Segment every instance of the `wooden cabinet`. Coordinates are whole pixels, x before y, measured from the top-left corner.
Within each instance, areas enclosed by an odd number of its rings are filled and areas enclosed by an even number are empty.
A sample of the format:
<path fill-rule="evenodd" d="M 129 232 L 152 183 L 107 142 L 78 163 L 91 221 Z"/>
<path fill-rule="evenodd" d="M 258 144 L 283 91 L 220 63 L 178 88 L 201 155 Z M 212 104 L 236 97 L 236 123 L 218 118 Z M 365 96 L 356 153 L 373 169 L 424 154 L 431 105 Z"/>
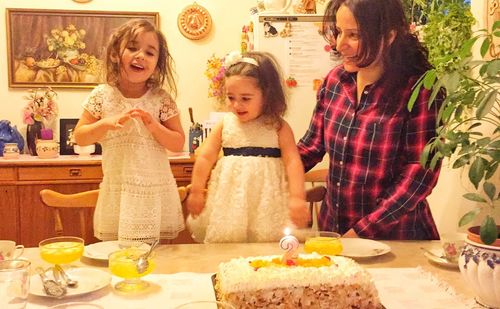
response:
<path fill-rule="evenodd" d="M 44 160 L 23 156 L 19 160 L 4 160 L 0 158 L 0 215 L 2 223 L 0 227 L 0 239 L 11 239 L 27 247 L 35 247 L 43 239 L 54 236 L 54 220 L 51 211 L 40 202 L 39 193 L 41 189 L 50 189 L 65 193 L 74 193 L 98 188 L 102 178 L 101 161 L 95 159 L 89 160 L 81 159 L 76 156 L 62 156 L 58 159 Z M 194 159 L 172 159 L 170 164 L 178 185 L 186 185 L 190 183 Z M 79 235 L 79 230 L 77 214 L 69 211 L 61 211 L 65 230 L 64 235 Z M 92 236 L 92 221 L 93 209 L 87 211 L 87 233 Z M 85 240 L 86 244 L 98 241 L 93 236 Z"/>

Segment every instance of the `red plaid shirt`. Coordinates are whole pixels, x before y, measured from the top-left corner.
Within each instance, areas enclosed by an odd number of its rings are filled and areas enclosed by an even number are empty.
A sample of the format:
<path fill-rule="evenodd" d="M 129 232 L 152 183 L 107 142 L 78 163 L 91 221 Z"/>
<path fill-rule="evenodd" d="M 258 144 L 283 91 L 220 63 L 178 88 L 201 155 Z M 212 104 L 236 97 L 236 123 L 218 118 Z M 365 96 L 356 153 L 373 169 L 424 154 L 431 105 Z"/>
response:
<path fill-rule="evenodd" d="M 304 137 L 299 141 L 298 146 L 306 171 L 321 161 L 326 152 L 330 156 L 329 172 L 327 182 L 327 194 L 322 206 L 318 220 L 320 230 L 331 230 L 345 233 L 352 227 L 360 237 L 376 239 L 440 239 L 426 199 L 438 181 L 439 170 L 424 169 L 419 163 L 420 155 L 425 145 L 435 134 L 437 109 L 434 103 L 429 110 L 427 106 L 430 93 L 426 90 L 422 90 L 411 112 L 406 107 L 416 79 L 408 81 L 406 88 L 391 101 L 384 100 L 382 96 L 384 89 L 379 82 L 366 87 L 357 105 L 356 73 L 347 73 L 341 65 L 329 72 L 318 94 L 317 103 L 309 128 Z"/>

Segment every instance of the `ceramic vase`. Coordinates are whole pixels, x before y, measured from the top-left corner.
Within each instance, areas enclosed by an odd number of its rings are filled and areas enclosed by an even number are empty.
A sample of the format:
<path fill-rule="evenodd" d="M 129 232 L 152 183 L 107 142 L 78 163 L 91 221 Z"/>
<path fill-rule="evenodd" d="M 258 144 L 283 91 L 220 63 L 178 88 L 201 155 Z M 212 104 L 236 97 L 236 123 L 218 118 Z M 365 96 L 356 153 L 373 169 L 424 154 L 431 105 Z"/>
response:
<path fill-rule="evenodd" d="M 20 151 L 18 147 L 17 143 L 5 143 L 3 151 L 3 155 L 4 159 L 16 159 L 20 157 Z"/>
<path fill-rule="evenodd" d="M 482 243 L 474 241 L 468 238 L 465 246 L 459 258 L 459 268 L 466 285 L 472 288 L 476 296 L 476 301 L 483 306 L 490 308 L 500 308 L 500 247 L 486 245 Z"/>
<path fill-rule="evenodd" d="M 37 156 L 36 145 L 37 140 L 41 138 L 41 131 L 43 127 L 43 123 L 39 121 L 35 121 L 32 125 L 28 124 L 27 127 L 26 137 L 27 147 L 28 153 L 33 156 Z"/>
<path fill-rule="evenodd" d="M 44 140 L 38 139 L 36 145 L 36 149 L 38 157 L 42 159 L 47 159 L 54 158 L 58 157 L 59 153 L 59 143 L 53 140 Z"/>

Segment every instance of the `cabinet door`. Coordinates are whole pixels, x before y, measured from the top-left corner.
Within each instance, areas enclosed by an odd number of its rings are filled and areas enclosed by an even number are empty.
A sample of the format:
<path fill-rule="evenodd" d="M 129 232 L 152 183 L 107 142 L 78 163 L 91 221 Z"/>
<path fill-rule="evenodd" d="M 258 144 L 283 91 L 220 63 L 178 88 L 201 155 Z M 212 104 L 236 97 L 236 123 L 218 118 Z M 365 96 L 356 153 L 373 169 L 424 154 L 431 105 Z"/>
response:
<path fill-rule="evenodd" d="M 17 196 L 16 191 L 17 189 L 15 185 L 0 185 L 0 216 L 1 220 L 0 229 L 0 239 L 7 240 L 13 240 L 20 244 L 19 235 L 19 230 L 17 222 L 19 222 L 19 211 L 17 205 Z"/>
<path fill-rule="evenodd" d="M 98 188 L 98 184 L 33 184 L 29 185 L 18 185 L 20 200 L 20 243 L 27 247 L 36 247 L 41 240 L 55 236 L 53 210 L 44 205 L 40 200 L 39 193 L 42 189 L 51 189 L 63 193 L 75 193 Z M 80 236 L 80 230 L 78 214 L 76 211 L 69 209 L 61 210 L 62 221 L 64 230 L 63 232 L 64 236 Z M 93 209 L 86 210 L 86 227 L 88 238 L 84 243 L 89 244 L 98 241 L 93 235 Z"/>

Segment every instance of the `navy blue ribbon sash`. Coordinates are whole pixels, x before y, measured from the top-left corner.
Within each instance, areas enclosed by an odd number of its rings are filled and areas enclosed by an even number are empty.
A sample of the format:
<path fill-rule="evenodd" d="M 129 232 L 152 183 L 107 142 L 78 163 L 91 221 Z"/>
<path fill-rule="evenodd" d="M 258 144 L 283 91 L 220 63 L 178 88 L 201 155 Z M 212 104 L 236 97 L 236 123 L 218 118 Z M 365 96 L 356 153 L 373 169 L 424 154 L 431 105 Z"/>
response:
<path fill-rule="evenodd" d="M 223 148 L 224 157 L 225 156 L 250 156 L 271 157 L 277 158 L 281 157 L 281 152 L 279 148 L 257 147 L 241 147 L 239 148 Z"/>

